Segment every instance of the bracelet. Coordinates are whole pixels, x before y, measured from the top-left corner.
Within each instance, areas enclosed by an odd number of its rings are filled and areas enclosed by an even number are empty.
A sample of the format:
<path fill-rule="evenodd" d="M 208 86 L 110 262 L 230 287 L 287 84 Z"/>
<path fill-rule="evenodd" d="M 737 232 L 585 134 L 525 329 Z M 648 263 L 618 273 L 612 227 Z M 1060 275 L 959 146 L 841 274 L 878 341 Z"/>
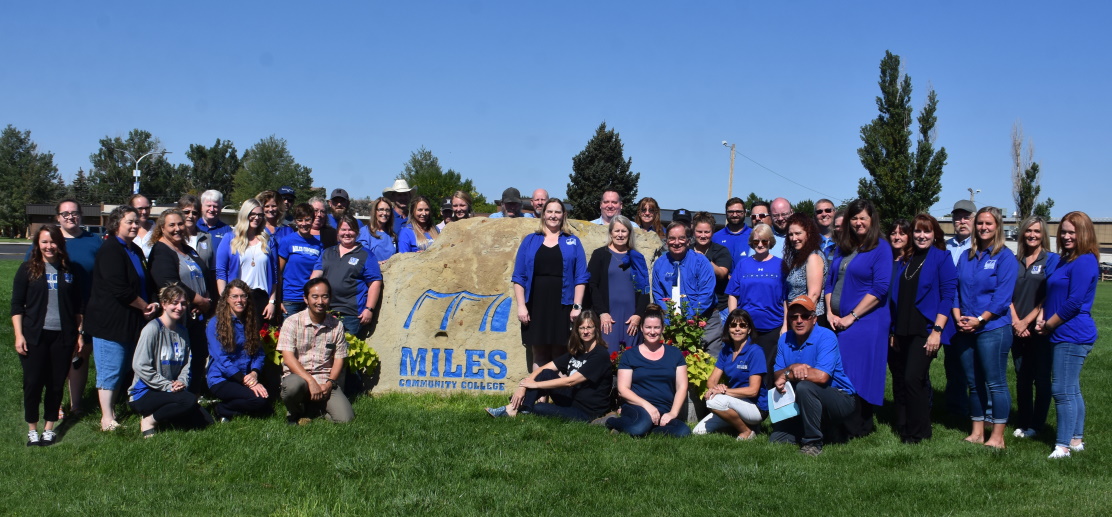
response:
<path fill-rule="evenodd" d="M 853 317 L 854 317 L 855 320 L 857 320 L 860 318 L 856 315 L 855 311 L 851 311 L 849 315 Z"/>

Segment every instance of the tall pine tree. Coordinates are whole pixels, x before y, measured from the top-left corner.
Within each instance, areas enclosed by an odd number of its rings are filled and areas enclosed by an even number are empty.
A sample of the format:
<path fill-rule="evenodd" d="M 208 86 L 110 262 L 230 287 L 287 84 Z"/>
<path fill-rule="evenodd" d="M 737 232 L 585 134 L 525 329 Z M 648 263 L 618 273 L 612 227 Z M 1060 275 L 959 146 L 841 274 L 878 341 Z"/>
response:
<path fill-rule="evenodd" d="M 584 150 L 572 158 L 572 169 L 566 189 L 567 201 L 573 205 L 569 216 L 576 219 L 591 220 L 601 217 L 600 204 L 602 193 L 607 190 L 614 190 L 620 194 L 623 205 L 622 214 L 631 218 L 636 210 L 636 199 L 640 174 L 630 172 L 632 159 L 623 157 L 623 146 L 619 134 L 613 129 L 607 129 L 606 122 L 602 122 Z"/>
<path fill-rule="evenodd" d="M 0 183 L 6 191 L 0 198 L 0 234 L 9 237 L 21 236 L 26 227 L 26 203 L 53 203 L 59 195 L 58 183 L 61 179 L 50 152 L 39 152 L 37 145 L 30 137 L 30 131 L 20 131 L 10 124 L 0 134 Z"/>
<path fill-rule="evenodd" d="M 938 200 L 941 189 L 941 178 L 947 155 L 944 147 L 934 151 L 937 97 L 933 89 L 928 90 L 927 101 L 917 120 L 919 133 L 914 154 L 911 148 L 913 110 L 911 104 L 911 78 L 900 72 L 900 57 L 887 51 L 881 62 L 879 86 L 882 94 L 876 98 L 879 115 L 869 124 L 861 128 L 861 139 L 864 145 L 858 149 L 859 159 L 871 178 L 860 178 L 858 192 L 859 197 L 869 200 L 875 205 L 883 222 L 902 218 L 912 219 L 918 213 L 927 211 Z"/>

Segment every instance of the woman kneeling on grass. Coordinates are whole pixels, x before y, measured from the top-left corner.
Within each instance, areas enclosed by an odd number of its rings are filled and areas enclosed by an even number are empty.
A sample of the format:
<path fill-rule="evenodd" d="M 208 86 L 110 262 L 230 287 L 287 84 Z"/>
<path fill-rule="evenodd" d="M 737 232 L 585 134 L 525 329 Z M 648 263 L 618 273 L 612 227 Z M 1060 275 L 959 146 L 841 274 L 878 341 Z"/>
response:
<path fill-rule="evenodd" d="M 153 436 L 159 422 L 174 421 L 190 426 L 202 427 L 212 422 L 211 417 L 198 405 L 196 395 L 185 391 L 189 378 L 190 355 L 188 334 L 183 323 L 183 318 L 186 312 L 185 290 L 179 285 L 175 284 L 163 288 L 158 295 L 163 311 L 159 317 L 151 321 L 143 328 L 136 348 L 132 365 L 136 379 L 130 391 L 129 405 L 142 416 L 141 429 L 144 439 Z"/>
<path fill-rule="evenodd" d="M 693 434 L 705 434 L 729 426 L 737 430 L 737 440 L 751 440 L 757 433 L 748 426 L 759 426 L 768 413 L 766 390 L 762 389 L 762 379 L 767 373 L 766 363 L 763 350 L 751 340 L 750 333 L 753 328 L 752 317 L 743 309 L 735 309 L 728 314 L 722 338 L 723 347 L 708 381 L 708 388 L 704 396 L 707 401 L 707 407 L 711 412 L 694 429 Z"/>
<path fill-rule="evenodd" d="M 507 406 L 485 409 L 492 417 L 515 416 L 520 412 L 586 422 L 605 414 L 609 408 L 610 396 L 613 386 L 613 375 L 607 347 L 599 338 L 600 319 L 594 312 L 588 309 L 579 314 L 574 321 L 575 331 L 569 339 L 568 352 L 539 368 L 520 382 Z M 538 398 L 547 395 L 552 403 L 536 403 Z"/>
<path fill-rule="evenodd" d="M 609 418 L 606 422 L 607 427 L 636 437 L 645 436 L 651 432 L 680 437 L 689 435 L 692 431 L 678 417 L 687 397 L 688 381 L 686 361 L 681 352 L 671 345 L 665 345 L 662 338 L 664 315 L 659 305 L 649 304 L 641 321 L 642 344 L 625 351 L 621 356 L 617 378 L 619 395 L 624 400 L 620 417 Z"/>
<path fill-rule="evenodd" d="M 207 346 L 211 360 L 207 374 L 207 382 L 212 394 L 221 400 L 215 407 L 216 414 L 223 421 L 244 414 L 263 416 L 270 414 L 272 409 L 268 402 L 268 392 L 260 381 L 260 377 L 265 358 L 259 333 L 259 327 L 248 284 L 236 278 L 229 283 L 217 305 L 215 317 L 209 321 L 207 329 Z"/>

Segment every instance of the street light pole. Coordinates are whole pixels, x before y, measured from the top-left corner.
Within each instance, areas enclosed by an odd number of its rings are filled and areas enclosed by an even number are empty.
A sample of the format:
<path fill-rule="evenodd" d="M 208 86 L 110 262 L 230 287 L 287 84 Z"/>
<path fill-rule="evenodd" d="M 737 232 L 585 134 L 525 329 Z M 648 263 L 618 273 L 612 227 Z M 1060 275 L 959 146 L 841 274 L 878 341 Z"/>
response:
<path fill-rule="evenodd" d="M 728 144 L 727 141 L 723 141 L 722 144 L 729 147 L 730 151 L 730 161 L 729 178 L 727 199 L 732 198 L 732 189 L 734 177 L 734 172 L 736 149 L 736 144 Z"/>
<path fill-rule="evenodd" d="M 969 191 L 970 195 L 970 200 L 971 202 L 975 202 L 975 194 L 979 193 L 982 191 L 979 189 L 968 188 L 967 190 Z"/>
<path fill-rule="evenodd" d="M 134 164 L 133 175 L 134 179 L 133 188 L 133 194 L 138 194 L 141 174 L 141 170 L 139 168 L 139 162 L 148 156 L 156 154 L 163 156 L 166 154 L 172 154 L 172 152 L 163 150 L 161 151 L 152 151 L 145 154 L 136 159 L 128 150 L 120 149 L 114 149 L 113 152 L 124 152 L 128 157 L 132 159 Z"/>

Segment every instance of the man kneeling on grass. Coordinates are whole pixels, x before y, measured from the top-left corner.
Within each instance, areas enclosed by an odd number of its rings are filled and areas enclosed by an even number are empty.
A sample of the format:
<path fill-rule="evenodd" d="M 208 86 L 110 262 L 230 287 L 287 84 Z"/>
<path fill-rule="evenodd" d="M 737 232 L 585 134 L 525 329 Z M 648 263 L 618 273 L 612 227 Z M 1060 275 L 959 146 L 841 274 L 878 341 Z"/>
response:
<path fill-rule="evenodd" d="M 785 385 L 790 382 L 794 388 L 799 415 L 774 424 L 770 440 L 774 442 L 801 444 L 800 452 L 812 456 L 821 455 L 824 437 L 823 429 L 839 428 L 842 422 L 854 409 L 854 389 L 844 371 L 836 335 L 830 330 L 815 326 L 815 302 L 805 295 L 793 299 L 789 304 L 787 316 L 790 330 L 779 338 L 773 376 L 776 389 L 782 393 L 786 391 Z"/>
<path fill-rule="evenodd" d="M 340 385 L 347 348 L 343 326 L 337 318 L 329 313 L 331 290 L 329 282 L 324 277 L 308 280 L 304 287 L 304 300 L 308 308 L 288 317 L 282 325 L 277 348 L 282 354 L 283 364 L 283 376 L 281 384 L 281 397 L 287 409 L 289 423 L 307 424 L 310 417 L 324 414 L 331 422 L 345 423 L 355 418 L 349 400 L 344 396 Z"/>

